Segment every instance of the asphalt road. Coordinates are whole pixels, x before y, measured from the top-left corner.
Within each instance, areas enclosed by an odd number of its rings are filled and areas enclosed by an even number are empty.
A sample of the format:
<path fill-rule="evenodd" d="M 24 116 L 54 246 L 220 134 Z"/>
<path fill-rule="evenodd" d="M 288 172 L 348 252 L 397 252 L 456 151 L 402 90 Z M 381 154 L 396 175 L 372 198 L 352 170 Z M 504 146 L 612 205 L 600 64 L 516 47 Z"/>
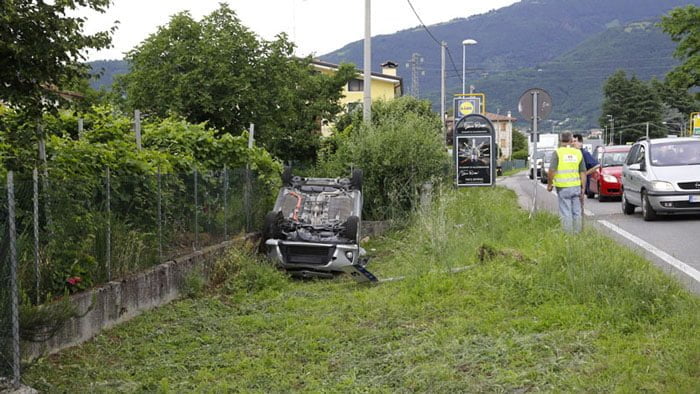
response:
<path fill-rule="evenodd" d="M 641 211 L 638 207 L 634 214 L 629 216 L 622 213 L 619 198 L 604 202 L 600 202 L 595 199 L 586 199 L 584 203 L 585 225 L 593 225 L 602 232 L 647 258 L 658 266 L 675 276 L 691 290 L 700 294 L 700 215 L 686 215 L 662 216 L 660 220 L 646 223 L 641 216 Z M 520 206 L 524 209 L 532 210 L 535 187 L 525 171 L 508 177 L 498 178 L 497 184 L 510 188 L 517 193 Z M 548 193 L 544 185 L 538 182 L 536 188 L 536 208 L 558 214 L 557 199 L 555 192 Z"/>

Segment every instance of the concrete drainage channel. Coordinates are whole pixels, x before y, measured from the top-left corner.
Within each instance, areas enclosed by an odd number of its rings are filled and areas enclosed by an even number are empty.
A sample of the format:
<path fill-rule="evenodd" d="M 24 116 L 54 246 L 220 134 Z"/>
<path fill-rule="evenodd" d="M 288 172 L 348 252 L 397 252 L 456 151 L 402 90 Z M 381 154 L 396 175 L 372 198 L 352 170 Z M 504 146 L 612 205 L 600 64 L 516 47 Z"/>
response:
<path fill-rule="evenodd" d="M 238 241 L 227 241 L 163 263 L 143 272 L 118 280 L 107 283 L 91 290 L 76 294 L 70 297 L 70 301 L 81 316 L 72 318 L 68 321 L 48 341 L 38 342 L 23 342 L 23 359 L 32 360 L 84 342 L 94 337 L 103 330 L 129 320 L 143 312 L 168 303 L 177 298 L 183 287 L 187 275 L 196 270 L 207 278 L 218 258 L 222 257 L 228 248 L 241 243 Z"/>

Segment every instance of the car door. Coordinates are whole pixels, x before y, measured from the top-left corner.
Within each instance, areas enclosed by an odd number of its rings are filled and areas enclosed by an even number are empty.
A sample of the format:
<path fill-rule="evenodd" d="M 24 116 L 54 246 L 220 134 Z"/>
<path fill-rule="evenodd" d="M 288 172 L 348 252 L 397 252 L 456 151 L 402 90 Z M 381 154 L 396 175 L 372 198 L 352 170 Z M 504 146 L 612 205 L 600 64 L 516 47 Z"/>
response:
<path fill-rule="evenodd" d="M 625 167 L 623 183 L 625 193 L 625 197 L 631 204 L 639 206 L 641 205 L 641 188 L 647 173 L 641 170 L 646 164 L 646 148 L 644 144 L 640 144 L 632 148 L 628 157 L 627 165 Z M 642 168 L 636 170 L 632 170 L 628 167 L 635 165 Z"/>
<path fill-rule="evenodd" d="M 589 191 L 595 194 L 601 193 L 598 187 L 600 179 L 602 176 L 602 165 L 601 165 L 591 174 L 588 181 L 589 183 Z M 598 162 L 602 164 L 604 156 L 607 153 L 600 153 L 596 158 Z"/>

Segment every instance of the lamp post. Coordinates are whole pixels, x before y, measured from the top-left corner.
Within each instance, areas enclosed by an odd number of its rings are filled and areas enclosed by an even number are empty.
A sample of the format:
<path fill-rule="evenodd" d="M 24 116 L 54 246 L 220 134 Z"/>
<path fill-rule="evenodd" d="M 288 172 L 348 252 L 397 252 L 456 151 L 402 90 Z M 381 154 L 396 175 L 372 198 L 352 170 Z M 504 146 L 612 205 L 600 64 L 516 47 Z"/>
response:
<path fill-rule="evenodd" d="M 463 57 L 462 78 L 462 94 L 466 94 L 466 47 L 469 45 L 473 45 L 477 44 L 477 41 L 472 39 L 466 39 L 462 41 L 463 49 Z"/>
<path fill-rule="evenodd" d="M 609 119 L 610 123 L 610 132 L 609 136 L 610 140 L 610 144 L 614 144 L 614 120 L 613 115 L 608 114 L 607 117 Z"/>

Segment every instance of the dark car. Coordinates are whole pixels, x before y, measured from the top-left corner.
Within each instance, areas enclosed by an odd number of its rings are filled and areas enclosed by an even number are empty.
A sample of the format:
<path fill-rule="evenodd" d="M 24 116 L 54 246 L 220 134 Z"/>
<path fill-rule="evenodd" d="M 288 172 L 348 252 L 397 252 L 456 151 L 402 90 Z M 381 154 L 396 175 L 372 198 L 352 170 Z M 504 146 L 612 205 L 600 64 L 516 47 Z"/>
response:
<path fill-rule="evenodd" d="M 377 279 L 364 268 L 367 262 L 364 249 L 359 246 L 361 223 L 362 201 L 362 170 L 354 170 L 350 178 L 317 178 L 292 176 L 290 170 L 286 170 L 282 177 L 284 185 L 280 190 L 273 210 L 266 215 L 263 233 L 264 245 L 268 256 L 293 276 L 331 278 L 340 273 L 348 273 L 359 281 L 373 281 Z"/>
<path fill-rule="evenodd" d="M 591 175 L 588 180 L 588 188 L 587 197 L 592 198 L 597 194 L 599 202 L 605 201 L 612 197 L 616 197 L 621 196 L 622 192 L 621 186 L 622 168 L 631 147 L 631 145 L 620 145 L 618 146 L 611 146 L 603 147 L 597 152 L 600 165 Z"/>

